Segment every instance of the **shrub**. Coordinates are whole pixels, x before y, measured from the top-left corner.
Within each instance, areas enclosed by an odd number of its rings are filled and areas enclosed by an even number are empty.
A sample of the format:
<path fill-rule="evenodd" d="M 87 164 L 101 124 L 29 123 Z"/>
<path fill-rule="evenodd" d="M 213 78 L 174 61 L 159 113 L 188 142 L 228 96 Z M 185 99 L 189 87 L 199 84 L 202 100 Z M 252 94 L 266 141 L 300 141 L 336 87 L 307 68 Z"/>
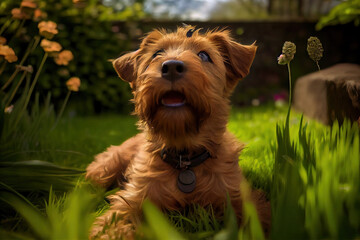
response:
<path fill-rule="evenodd" d="M 316 30 L 320 30 L 326 26 L 332 25 L 345 24 L 350 22 L 354 22 L 355 27 L 360 25 L 360 0 L 348 0 L 342 2 L 338 5 L 331 9 L 331 10 L 328 15 L 321 17 L 319 21 L 316 25 Z"/>
<path fill-rule="evenodd" d="M 4 27 L 2 35 L 9 39 L 9 44 L 13 46 L 17 55 L 21 56 L 25 51 L 27 43 L 37 34 L 37 19 L 46 19 L 58 23 L 59 34 L 55 38 L 63 47 L 73 53 L 74 59 L 67 67 L 58 65 L 55 61 L 48 61 L 36 88 L 42 95 L 51 90 L 54 104 L 58 109 L 67 92 L 63 87 L 65 81 L 73 75 L 78 76 L 82 81 L 82 91 L 74 97 L 76 101 L 72 101 L 71 105 L 80 113 L 90 113 L 111 110 L 120 112 L 129 110 L 130 106 L 127 102 L 130 97 L 130 92 L 127 85 L 121 82 L 114 72 L 110 60 L 118 57 L 120 53 L 129 50 L 131 42 L 128 36 L 137 28 L 137 24 L 129 24 L 116 35 L 112 30 L 111 20 L 138 20 L 143 16 L 142 5 L 138 4 L 128 7 L 116 14 L 112 8 L 101 5 L 99 1 L 43 0 L 37 1 L 39 8 L 42 12 L 35 21 L 29 20 L 20 21 L 15 19 L 8 25 L 8 21 L 11 16 L 11 9 L 19 7 L 20 1 L 5 0 L 0 6 L 0 24 Z M 36 65 L 39 57 L 42 53 L 40 49 L 36 49 L 28 58 L 25 64 Z M 11 74 L 13 69 L 9 68 L 4 71 L 5 76 Z"/>

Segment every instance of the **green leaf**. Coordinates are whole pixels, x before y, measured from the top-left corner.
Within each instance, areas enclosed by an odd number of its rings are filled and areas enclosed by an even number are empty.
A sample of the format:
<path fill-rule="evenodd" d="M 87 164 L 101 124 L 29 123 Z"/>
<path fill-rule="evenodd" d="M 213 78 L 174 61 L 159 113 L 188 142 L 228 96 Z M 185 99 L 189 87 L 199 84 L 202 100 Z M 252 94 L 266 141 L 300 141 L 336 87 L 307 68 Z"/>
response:
<path fill-rule="evenodd" d="M 214 236 L 214 240 L 230 240 L 237 239 L 238 231 L 237 219 L 233 208 L 231 203 L 229 195 L 227 196 L 227 200 L 225 212 L 225 228 L 218 233 Z"/>
<path fill-rule="evenodd" d="M 145 217 L 148 227 L 149 230 L 151 230 L 154 236 L 154 239 L 161 240 L 184 240 L 180 233 L 177 232 L 170 224 L 166 218 L 150 201 L 146 200 L 145 200 L 143 204 L 143 209 Z"/>
<path fill-rule="evenodd" d="M 1 183 L 2 189 L 0 192 L 0 199 L 10 205 L 18 212 L 23 216 L 32 228 L 39 238 L 44 239 L 49 239 L 50 235 L 50 224 L 37 208 L 28 201 L 25 198 L 10 187 L 5 184 Z"/>
<path fill-rule="evenodd" d="M 28 160 L 30 161 L 10 162 L 0 162 L 0 180 L 18 191 L 48 191 L 51 185 L 54 190 L 66 191 L 71 189 L 75 186 L 77 178 L 79 178 L 85 171 L 74 168 L 66 167 L 59 166 L 48 162 L 37 160 Z"/>

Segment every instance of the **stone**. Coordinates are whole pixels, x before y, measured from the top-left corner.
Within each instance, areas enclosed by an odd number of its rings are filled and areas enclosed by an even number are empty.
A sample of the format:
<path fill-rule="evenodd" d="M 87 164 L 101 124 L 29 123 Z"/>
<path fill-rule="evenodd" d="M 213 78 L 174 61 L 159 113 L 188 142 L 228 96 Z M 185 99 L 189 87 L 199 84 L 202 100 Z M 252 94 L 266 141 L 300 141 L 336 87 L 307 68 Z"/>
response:
<path fill-rule="evenodd" d="M 294 91 L 293 105 L 294 109 L 311 118 L 316 119 L 326 125 L 332 125 L 337 120 L 340 124 L 346 118 L 356 122 L 360 116 L 360 65 L 354 64 L 344 63 L 342 64 L 338 64 L 323 70 L 306 75 L 296 80 Z"/>

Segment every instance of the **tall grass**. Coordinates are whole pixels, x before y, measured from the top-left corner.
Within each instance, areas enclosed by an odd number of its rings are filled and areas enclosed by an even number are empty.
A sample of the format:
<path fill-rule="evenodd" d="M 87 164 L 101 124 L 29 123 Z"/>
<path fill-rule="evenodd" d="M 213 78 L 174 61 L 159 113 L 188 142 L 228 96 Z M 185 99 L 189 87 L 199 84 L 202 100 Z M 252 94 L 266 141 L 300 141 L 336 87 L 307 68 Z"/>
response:
<path fill-rule="evenodd" d="M 331 128 L 327 128 L 316 134 L 311 134 L 306 124 L 301 121 L 298 135 L 292 138 L 285 126 L 277 126 L 278 145 L 276 149 L 274 172 L 271 195 L 272 211 L 272 226 L 271 239 L 287 239 L 291 238 L 308 239 L 321 239 L 325 238 L 336 239 L 354 239 L 359 236 L 360 224 L 360 197 L 359 178 L 360 174 L 359 161 L 359 129 L 357 125 L 346 121 L 340 127 L 337 122 Z"/>
<path fill-rule="evenodd" d="M 7 188 L 8 192 L 0 191 L 0 199 L 10 205 L 23 216 L 23 217 L 29 225 L 32 231 L 31 236 L 27 239 L 88 239 L 88 233 L 91 225 L 95 218 L 95 214 L 93 213 L 97 204 L 103 196 L 100 190 L 95 191 L 87 185 L 83 185 L 77 187 L 71 192 L 62 196 L 57 196 L 50 188 L 49 198 L 46 204 L 44 212 L 39 209 L 25 198 L 20 195 L 14 190 L 10 188 Z M 26 235 L 17 235 L 12 232 L 1 230 L 0 235 L 3 239 L 12 239 L 16 236 L 20 238 L 26 238 Z"/>
<path fill-rule="evenodd" d="M 272 224 L 271 239 L 355 239 L 360 236 L 360 187 L 359 183 L 360 171 L 360 149 L 358 124 L 345 121 L 341 126 L 336 121 L 332 127 L 323 127 L 321 131 L 312 131 L 308 129 L 308 125 L 303 123 L 303 116 L 300 121 L 297 135 L 290 132 L 290 122 L 291 104 L 288 111 L 285 123 L 277 123 L 276 128 L 277 145 L 274 149 L 275 158 L 271 188 Z M 291 94 L 291 82 L 290 65 L 288 61 L 290 89 Z M 320 43 L 317 54 L 322 56 L 322 48 Z"/>

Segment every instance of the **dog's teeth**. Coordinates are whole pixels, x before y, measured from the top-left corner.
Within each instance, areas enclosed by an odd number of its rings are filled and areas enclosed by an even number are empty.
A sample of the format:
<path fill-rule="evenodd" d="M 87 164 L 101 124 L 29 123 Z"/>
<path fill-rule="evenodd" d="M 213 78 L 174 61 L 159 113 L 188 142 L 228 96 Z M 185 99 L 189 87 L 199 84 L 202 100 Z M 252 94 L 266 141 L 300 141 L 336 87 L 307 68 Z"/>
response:
<path fill-rule="evenodd" d="M 166 103 L 163 99 L 162 101 L 162 105 L 166 106 L 167 107 L 180 107 L 186 104 L 184 103 L 186 102 L 171 103 Z"/>
<path fill-rule="evenodd" d="M 180 107 L 184 105 L 183 101 L 182 103 L 178 103 L 166 104 L 163 103 L 164 106 L 171 107 Z"/>
<path fill-rule="evenodd" d="M 180 107 L 184 105 L 185 104 L 185 100 L 183 95 L 182 94 L 178 92 L 171 91 L 167 93 L 163 96 L 163 97 L 161 101 L 164 106 L 169 107 Z"/>

